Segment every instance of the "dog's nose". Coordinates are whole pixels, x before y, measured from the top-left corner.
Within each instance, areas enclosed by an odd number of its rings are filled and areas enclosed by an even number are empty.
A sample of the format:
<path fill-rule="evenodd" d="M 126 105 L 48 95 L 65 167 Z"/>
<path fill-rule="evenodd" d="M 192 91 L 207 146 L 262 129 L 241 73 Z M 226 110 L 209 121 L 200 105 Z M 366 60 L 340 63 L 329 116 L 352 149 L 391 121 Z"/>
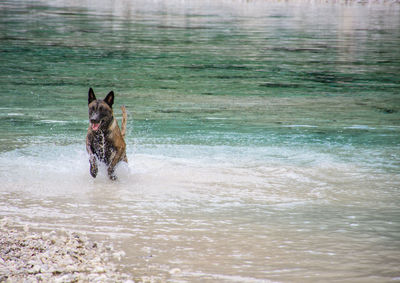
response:
<path fill-rule="evenodd" d="M 99 115 L 97 113 L 93 113 L 95 114 L 90 115 L 89 119 L 91 123 L 99 123 L 100 119 L 99 120 Z"/>

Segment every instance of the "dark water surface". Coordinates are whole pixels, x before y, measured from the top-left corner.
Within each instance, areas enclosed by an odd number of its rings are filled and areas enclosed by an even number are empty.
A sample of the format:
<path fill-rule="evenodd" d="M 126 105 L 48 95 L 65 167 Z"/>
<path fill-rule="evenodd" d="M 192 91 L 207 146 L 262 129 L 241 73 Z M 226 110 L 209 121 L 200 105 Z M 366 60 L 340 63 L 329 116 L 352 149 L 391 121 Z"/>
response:
<path fill-rule="evenodd" d="M 0 215 L 47 230 L 64 229 L 82 232 L 111 241 L 127 253 L 119 264 L 136 279 L 146 275 L 156 280 L 178 282 L 256 282 L 273 281 L 284 282 L 347 281 L 378 282 L 400 280 L 400 26 L 400 5 L 388 3 L 332 3 L 293 1 L 120 1 L 2 1 L 0 5 Z M 87 91 L 91 86 L 100 98 L 113 89 L 116 94 L 114 112 L 120 121 L 120 105 L 126 105 L 129 113 L 127 144 L 129 164 L 120 166 L 118 182 L 109 182 L 104 172 L 94 181 L 90 176 L 85 144 L 87 121 Z"/>

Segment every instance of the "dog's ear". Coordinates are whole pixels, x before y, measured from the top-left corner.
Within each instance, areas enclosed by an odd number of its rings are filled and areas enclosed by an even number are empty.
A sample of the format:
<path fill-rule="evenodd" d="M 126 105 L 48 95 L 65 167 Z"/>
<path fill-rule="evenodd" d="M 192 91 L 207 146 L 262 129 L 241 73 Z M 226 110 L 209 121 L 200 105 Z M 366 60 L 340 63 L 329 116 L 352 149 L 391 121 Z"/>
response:
<path fill-rule="evenodd" d="M 114 102 L 114 92 L 112 91 L 111 90 L 105 98 L 104 101 L 105 102 L 112 108 L 112 106 Z"/>
<path fill-rule="evenodd" d="M 92 88 L 90 88 L 88 94 L 88 103 L 89 105 L 92 101 L 96 100 L 96 97 Z"/>

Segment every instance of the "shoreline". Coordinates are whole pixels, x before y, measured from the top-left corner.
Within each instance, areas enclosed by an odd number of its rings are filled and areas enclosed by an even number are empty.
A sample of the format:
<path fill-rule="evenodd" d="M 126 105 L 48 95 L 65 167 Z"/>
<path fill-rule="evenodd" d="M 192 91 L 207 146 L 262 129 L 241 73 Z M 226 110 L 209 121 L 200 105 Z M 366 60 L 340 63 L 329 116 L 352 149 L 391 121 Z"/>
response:
<path fill-rule="evenodd" d="M 119 271 L 114 261 L 118 260 L 126 254 L 122 251 L 115 251 L 113 247 L 107 243 L 94 241 L 79 233 L 62 231 L 40 232 L 29 231 L 29 226 L 22 227 L 6 218 L 0 220 L 0 282 L 112 282 L 123 282 L 127 283 L 138 282 L 132 276 Z"/>

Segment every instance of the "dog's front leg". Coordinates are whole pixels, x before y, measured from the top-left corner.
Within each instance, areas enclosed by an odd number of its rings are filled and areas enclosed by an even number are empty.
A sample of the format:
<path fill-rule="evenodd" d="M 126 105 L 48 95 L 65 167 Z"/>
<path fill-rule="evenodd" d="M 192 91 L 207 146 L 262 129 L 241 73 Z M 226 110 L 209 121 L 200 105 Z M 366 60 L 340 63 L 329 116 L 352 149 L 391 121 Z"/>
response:
<path fill-rule="evenodd" d="M 91 176 L 94 178 L 96 178 L 98 172 L 98 168 L 96 158 L 92 150 L 93 139 L 93 135 L 88 133 L 88 134 L 86 138 L 86 149 L 89 155 L 90 171 Z"/>
<path fill-rule="evenodd" d="M 117 178 L 115 174 L 115 168 L 118 163 L 121 159 L 121 155 L 123 154 L 123 151 L 119 150 L 118 151 L 113 153 L 111 157 L 111 161 L 112 160 L 108 167 L 108 175 L 111 180 L 116 180 Z"/>
<path fill-rule="evenodd" d="M 89 164 L 90 162 L 90 173 L 93 178 L 96 178 L 98 172 L 98 168 L 96 159 L 94 155 L 92 155 L 94 154 L 90 155 Z"/>
<path fill-rule="evenodd" d="M 108 175 L 111 180 L 115 181 L 117 178 L 115 174 L 115 166 L 110 165 L 108 168 Z"/>

